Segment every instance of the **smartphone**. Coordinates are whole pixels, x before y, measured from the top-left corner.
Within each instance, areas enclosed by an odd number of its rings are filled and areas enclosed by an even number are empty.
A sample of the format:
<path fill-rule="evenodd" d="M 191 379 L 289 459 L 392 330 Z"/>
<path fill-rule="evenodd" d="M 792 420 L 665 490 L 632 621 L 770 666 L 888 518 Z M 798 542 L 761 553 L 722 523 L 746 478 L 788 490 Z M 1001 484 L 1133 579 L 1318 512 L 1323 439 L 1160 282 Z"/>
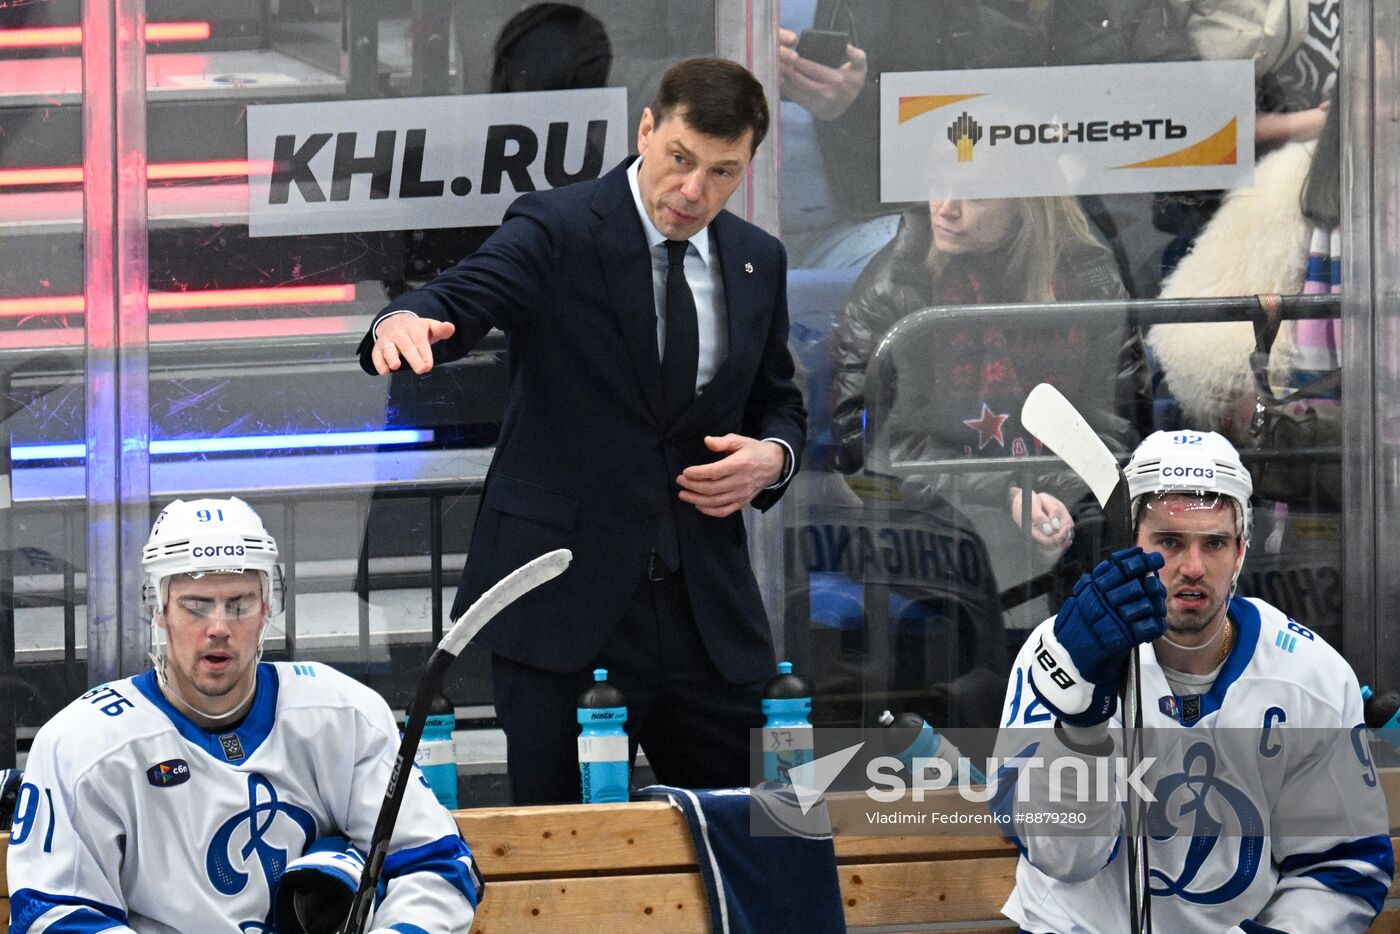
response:
<path fill-rule="evenodd" d="M 850 32 L 830 30 L 809 29 L 803 31 L 800 35 L 796 50 L 801 57 L 832 68 L 840 68 L 847 60 L 846 49 L 851 40 Z"/>

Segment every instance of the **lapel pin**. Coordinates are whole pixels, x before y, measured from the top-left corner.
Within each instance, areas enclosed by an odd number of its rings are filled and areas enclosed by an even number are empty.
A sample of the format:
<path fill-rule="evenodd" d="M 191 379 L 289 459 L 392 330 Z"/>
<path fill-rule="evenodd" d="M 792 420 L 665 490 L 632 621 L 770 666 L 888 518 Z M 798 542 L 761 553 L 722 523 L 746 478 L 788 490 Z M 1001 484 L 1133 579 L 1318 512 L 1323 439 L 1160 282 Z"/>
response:
<path fill-rule="evenodd" d="M 753 264 L 750 262 L 745 262 L 744 267 L 745 273 L 752 274 L 754 270 Z"/>

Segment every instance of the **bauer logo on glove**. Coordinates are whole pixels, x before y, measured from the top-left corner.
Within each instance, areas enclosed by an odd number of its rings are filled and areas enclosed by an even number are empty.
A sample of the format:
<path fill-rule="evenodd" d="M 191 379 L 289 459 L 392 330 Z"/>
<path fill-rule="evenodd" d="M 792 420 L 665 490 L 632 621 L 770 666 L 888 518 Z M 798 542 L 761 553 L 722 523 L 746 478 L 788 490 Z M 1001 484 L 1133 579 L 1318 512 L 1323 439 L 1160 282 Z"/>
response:
<path fill-rule="evenodd" d="M 1083 575 L 1053 621 L 1040 626 L 1036 648 L 1036 667 L 1031 670 L 1031 687 L 1040 699 L 1061 721 L 1073 725 L 1089 726 L 1108 720 L 1116 706 L 1115 690 L 1122 665 L 1135 645 L 1151 642 L 1166 631 L 1166 593 L 1155 572 L 1165 564 L 1161 555 L 1136 546 L 1113 553 L 1090 573 Z"/>

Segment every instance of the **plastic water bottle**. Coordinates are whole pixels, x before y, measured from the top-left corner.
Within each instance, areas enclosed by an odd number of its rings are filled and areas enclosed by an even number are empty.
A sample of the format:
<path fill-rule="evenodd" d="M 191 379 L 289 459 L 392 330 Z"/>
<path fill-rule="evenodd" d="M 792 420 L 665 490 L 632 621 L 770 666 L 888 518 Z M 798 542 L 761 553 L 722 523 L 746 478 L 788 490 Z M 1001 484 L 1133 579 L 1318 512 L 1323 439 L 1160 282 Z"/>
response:
<path fill-rule="evenodd" d="M 885 747 L 902 762 L 904 766 L 912 772 L 915 759 L 940 758 L 953 769 L 953 785 L 958 783 L 961 763 L 966 762 L 967 777 L 972 784 L 986 784 L 985 776 L 972 760 L 964 758 L 956 747 L 916 713 L 908 712 L 896 716 L 886 709 L 880 716 L 879 723 L 890 730 Z"/>
<path fill-rule="evenodd" d="M 778 664 L 779 674 L 770 680 L 763 693 L 762 710 L 766 718 L 763 730 L 764 781 L 791 785 L 789 774 L 790 769 L 812 761 L 814 748 L 812 726 L 808 718 L 812 707 L 810 688 L 804 680 L 792 673 L 792 664 L 786 660 Z"/>
<path fill-rule="evenodd" d="M 624 698 L 617 688 L 606 682 L 608 671 L 604 668 L 594 669 L 595 683 L 581 696 L 578 703 L 577 718 L 583 728 L 577 742 L 581 783 L 581 796 L 583 803 L 603 803 L 626 802 L 629 797 L 629 773 L 630 759 L 628 739 L 624 726 L 627 716 Z"/>
<path fill-rule="evenodd" d="M 455 725 L 455 710 L 451 702 L 440 693 L 431 702 L 420 745 L 415 755 L 415 763 L 419 766 L 438 801 L 449 810 L 458 807 L 458 782 L 456 753 L 453 732 Z"/>

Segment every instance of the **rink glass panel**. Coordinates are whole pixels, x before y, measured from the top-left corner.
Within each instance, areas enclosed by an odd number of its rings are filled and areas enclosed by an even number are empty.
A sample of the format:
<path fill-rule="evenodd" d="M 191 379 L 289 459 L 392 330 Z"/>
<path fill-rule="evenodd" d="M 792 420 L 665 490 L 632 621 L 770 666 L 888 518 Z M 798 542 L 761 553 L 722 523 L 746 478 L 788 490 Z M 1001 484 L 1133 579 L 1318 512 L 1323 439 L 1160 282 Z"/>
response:
<path fill-rule="evenodd" d="M 396 708 L 405 706 L 427 653 L 445 626 L 497 432 L 504 396 L 504 339 L 493 332 L 469 358 L 421 378 L 374 379 L 362 374 L 354 351 L 373 314 L 394 297 L 474 251 L 493 228 L 484 225 L 414 229 L 411 211 L 392 229 L 260 237 L 249 235 L 249 175 L 269 168 L 248 161 L 248 107 L 301 101 L 325 106 L 411 97 L 486 95 L 492 91 L 493 44 L 524 4 L 345 0 L 146 1 L 145 66 L 149 355 L 146 369 L 150 446 L 135 438 L 149 472 L 149 502 L 123 505 L 125 519 L 141 530 L 172 499 L 237 495 L 254 505 L 279 543 L 291 593 L 285 613 L 271 622 L 264 658 L 325 660 L 378 688 Z M 0 14 L 0 104 L 0 369 L 9 460 L 0 463 L 15 492 L 0 541 L 6 574 L 2 613 L 15 612 L 13 673 L 0 717 L 28 735 L 87 685 L 89 620 L 109 610 L 88 605 L 84 398 L 83 236 L 81 68 L 73 33 L 44 46 L 39 27 L 79 27 L 80 0 L 46 0 Z M 678 59 L 716 51 L 715 9 L 672 2 L 643 17 L 632 3 L 590 1 L 583 5 L 612 51 L 601 84 L 626 89 L 627 145 L 664 69 Z M 513 90 L 568 87 L 571 79 L 546 22 L 539 38 L 518 43 Z M 446 693 L 468 719 L 492 716 L 486 655 L 469 648 L 450 676 Z M 143 639 L 148 620 L 132 613 L 115 624 Z M 130 568 L 140 557 L 111 553 L 102 559 Z M 402 140 L 393 167 L 395 187 L 404 171 Z M 353 154 L 366 157 L 376 142 L 370 133 Z M 581 66 L 579 81 L 597 85 L 597 73 Z M 11 665 L 1 638 L 0 669 Z"/>
<path fill-rule="evenodd" d="M 1225 431 L 1253 464 L 1264 464 L 1279 499 L 1255 497 L 1254 541 L 1240 579 L 1239 592 L 1272 602 L 1343 650 L 1365 682 L 1374 663 L 1365 592 L 1350 588 L 1356 610 L 1344 629 L 1343 585 L 1368 580 L 1368 572 L 1343 566 L 1343 546 L 1360 500 L 1342 498 L 1341 414 L 1358 421 L 1369 406 L 1328 396 L 1313 403 L 1335 427 L 1314 450 L 1249 449 L 1251 309 L 1255 293 L 1310 294 L 1276 343 L 1270 378 L 1280 396 L 1340 365 L 1343 285 L 1331 283 L 1340 238 L 1321 237 L 1321 268 L 1305 286 L 1311 227 L 1299 214 L 1300 190 L 1318 148 L 1331 155 L 1331 174 L 1317 166 L 1314 194 L 1331 192 L 1333 216 L 1353 195 L 1338 186 L 1350 123 L 1315 144 L 1334 93 L 1341 22 L 1315 23 L 1307 44 L 1256 70 L 1256 179 L 1262 187 L 1235 195 L 1269 200 L 1275 214 L 1235 207 L 1213 234 L 1205 235 L 1226 191 L 1186 191 L 1078 196 L 1072 210 L 1103 253 L 1078 245 L 1078 259 L 1062 253 L 1052 299 L 1038 291 L 1004 241 L 966 266 L 976 285 L 947 274 L 959 261 L 946 255 L 942 279 L 926 263 L 940 222 L 935 206 L 881 200 L 879 118 L 870 99 L 880 73 L 1185 61 L 1199 58 L 1188 34 L 1095 14 L 1097 5 L 1062 4 L 1007 24 L 987 7 L 956 23 L 921 4 L 892 4 L 887 12 L 815 0 L 781 5 L 785 28 L 853 29 L 869 61 L 866 88 L 836 116 L 790 98 L 781 104 L 781 229 L 790 254 L 791 343 L 806 383 L 811 432 L 803 470 L 784 502 L 784 653 L 815 686 L 814 722 L 870 726 L 883 710 L 918 712 L 937 726 L 994 726 L 1011 662 L 1032 627 L 1054 612 L 1079 576 L 1107 552 L 1101 510 L 1019 426 L 1020 400 L 1042 378 L 1062 388 L 1124 457 L 1152 430 L 1187 428 Z M 1007 488 L 1018 484 L 1058 491 L 1076 522 L 1076 540 L 1062 555 L 1036 548 L 1007 502 Z M 1263 269 L 1240 269 L 1265 238 L 1279 239 L 1277 215 L 1289 217 L 1282 262 Z M 1123 377 L 1133 337 L 1144 338 L 1136 387 Z M 1168 279 L 1196 243 L 1213 254 L 1188 259 L 1181 274 Z M 1079 312 L 1044 313 L 1069 302 L 1089 302 Z M 849 384 L 864 365 L 864 402 Z M 1371 561 L 1363 539 L 1349 558 Z"/>
<path fill-rule="evenodd" d="M 268 658 L 324 658 L 368 680 L 400 706 L 452 599 L 502 404 L 504 343 L 494 334 L 471 358 L 421 379 L 374 380 L 360 374 L 352 353 L 369 318 L 397 291 L 424 280 L 477 247 L 489 228 L 412 229 L 258 238 L 248 236 L 245 116 L 248 105 L 488 93 L 494 40 L 521 3 L 303 1 L 147 2 L 149 23 L 208 24 L 147 45 L 150 506 L 127 517 L 141 528 L 175 496 L 242 495 L 258 509 L 283 548 L 293 598 L 268 637 Z M 933 504 L 897 468 L 882 478 L 839 468 L 831 435 L 832 337 L 861 271 L 898 230 L 900 206 L 868 200 L 878 137 L 858 131 L 842 139 L 791 101 L 780 103 L 767 23 L 846 29 L 831 4 L 720 2 L 712 7 L 667 1 L 638 16 L 637 4 L 586 2 L 612 42 L 608 85 L 627 88 L 628 135 L 666 65 L 685 56 L 717 52 L 748 60 L 773 94 L 776 129 L 731 208 L 781 233 L 790 253 L 791 344 L 804 377 L 812 423 L 803 472 L 753 544 L 780 649 L 815 686 L 819 721 L 868 724 L 885 707 L 978 726 L 1000 698 L 1006 667 L 1029 626 L 1054 609 L 1056 589 L 1016 602 L 1017 575 L 998 563 L 1036 565 L 1008 510 L 997 517 L 1004 557 L 969 520 L 979 463 L 939 468 L 951 483 Z M 87 525 L 85 440 L 83 314 L 59 301 L 0 315 L 0 369 L 12 383 L 4 393 L 14 495 L 0 547 L 13 569 L 15 656 L 12 723 L 31 731 L 88 681 Z M 1372 570 L 1390 498 L 1360 507 L 1301 497 L 1285 507 L 1256 502 L 1256 539 L 1241 590 L 1269 599 L 1340 645 L 1352 661 L 1372 655 L 1371 592 L 1385 589 Z M 84 292 L 82 182 L 59 176 L 0 176 L 0 299 L 69 299 Z M 856 24 L 857 39 L 896 70 L 1147 61 L 1168 45 L 1083 32 L 1095 20 L 1034 23 L 1026 45 L 981 43 L 976 22 L 956 41 L 896 20 Z M 83 146 L 76 47 L 0 48 L 0 64 L 17 80 L 0 82 L 0 171 L 81 166 Z M 1159 296 L 1162 255 L 1176 238 L 1161 215 L 1196 211 L 1191 199 L 1112 195 L 1088 211 L 1132 302 Z M 448 691 L 458 706 L 489 717 L 485 657 L 469 650 Z M 79 25 L 77 0 L 48 0 L 6 11 L 3 29 Z M 1395 271 L 1365 263 L 1369 204 L 1347 189 L 1355 247 L 1345 260 L 1382 294 Z M 1185 424 L 1156 379 L 1136 432 Z M 963 577 L 953 592 L 899 576 L 935 563 Z M 1369 484 L 1373 455 L 1383 489 L 1393 462 L 1369 449 L 1353 452 L 1351 470 Z M 1087 399 L 1115 398 L 1113 386 L 1084 366 Z M 1368 536 L 1343 567 L 1344 518 Z M 1349 378 L 1369 387 L 1369 350 L 1348 360 Z M 871 536 L 875 562 L 854 563 L 863 529 Z M 1303 488 L 1315 486 L 1319 463 L 1294 464 Z M 1354 292 L 1342 294 L 1354 321 L 1372 314 Z M 1378 167 L 1378 203 L 1400 187 Z M 1352 171 L 1370 172 L 1365 154 L 1348 153 Z M 1342 580 L 1354 608 L 1343 633 Z M 950 374 L 929 370 L 916 378 L 933 386 Z M 1394 389 L 1382 373 L 1374 389 L 1385 400 Z M 1085 509 L 1083 539 L 1092 541 L 1093 509 Z M 432 432 L 428 436 L 360 435 L 380 431 Z M 1355 104 L 1351 120 L 1370 121 L 1370 112 Z M 1110 328 L 1137 321 L 1125 308 Z M 1058 568 L 1061 589 L 1074 570 Z"/>

